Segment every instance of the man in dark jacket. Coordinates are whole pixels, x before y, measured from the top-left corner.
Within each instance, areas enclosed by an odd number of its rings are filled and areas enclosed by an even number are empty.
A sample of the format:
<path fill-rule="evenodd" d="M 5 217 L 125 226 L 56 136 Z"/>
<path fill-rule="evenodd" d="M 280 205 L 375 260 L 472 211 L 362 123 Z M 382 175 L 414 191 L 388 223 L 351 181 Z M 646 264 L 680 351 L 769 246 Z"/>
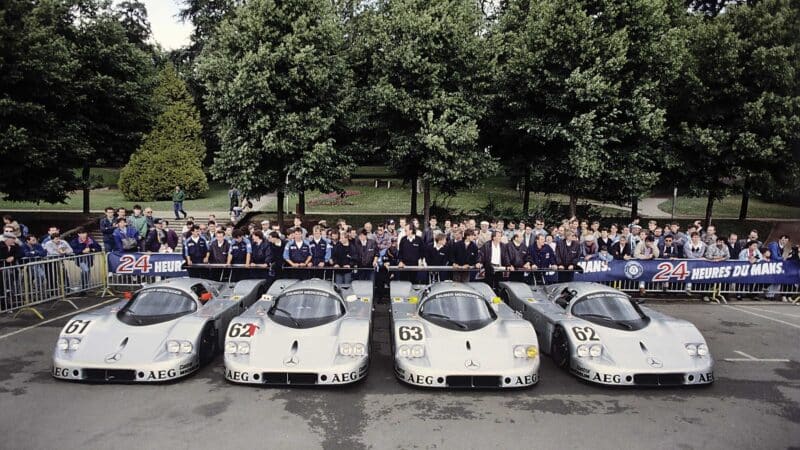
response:
<path fill-rule="evenodd" d="M 75 255 L 81 255 L 76 258 L 75 262 L 79 267 L 81 271 L 81 290 L 85 290 L 89 287 L 91 279 L 91 269 L 94 263 L 94 257 L 90 253 L 98 253 L 102 251 L 100 245 L 90 237 L 85 229 L 79 228 L 77 231 L 77 236 L 69 243 Z"/>
<path fill-rule="evenodd" d="M 416 230 L 414 226 L 410 225 L 408 234 L 399 239 L 398 264 L 398 268 L 409 267 L 414 267 L 418 266 L 420 261 L 424 256 L 424 247 L 423 240 L 416 234 Z M 423 272 L 408 272 L 406 273 L 401 273 L 401 280 L 409 281 L 418 283 L 425 278 Z"/>
<path fill-rule="evenodd" d="M 632 255 L 631 251 L 630 246 L 627 241 L 627 236 L 621 235 L 618 240 L 613 246 L 611 252 L 610 252 L 615 260 L 627 260 L 632 259 Z"/>
<path fill-rule="evenodd" d="M 556 258 L 559 269 L 574 270 L 578 268 L 578 263 L 581 258 L 581 247 L 576 238 L 575 233 L 571 230 L 565 231 L 565 239 L 559 241 L 556 247 Z M 559 272 L 559 282 L 565 282 L 572 281 L 574 273 L 570 272 Z"/>
<path fill-rule="evenodd" d="M 659 245 L 659 259 L 677 259 L 682 258 L 682 252 L 681 248 L 677 245 L 675 243 L 672 235 L 668 235 L 663 237 L 663 243 Z"/>
<path fill-rule="evenodd" d="M 155 219 L 155 227 L 149 232 L 145 242 L 146 251 L 153 252 L 160 252 L 165 253 L 173 251 L 177 245 L 177 236 L 174 231 L 165 229 L 164 221 L 160 219 Z"/>
<path fill-rule="evenodd" d="M 426 266 L 449 266 L 451 255 L 450 246 L 446 241 L 446 234 L 439 232 L 434 236 L 434 241 L 425 247 L 424 256 Z M 449 279 L 450 272 L 438 272 L 438 280 L 441 281 Z"/>
<path fill-rule="evenodd" d="M 225 238 L 225 233 L 221 230 L 217 230 L 215 233 L 215 239 L 208 244 L 209 250 L 209 264 L 220 264 L 224 265 L 229 264 L 230 250 L 230 244 Z M 209 272 L 211 276 L 211 279 L 219 281 L 223 280 L 226 273 L 221 269 L 211 269 Z"/>
<path fill-rule="evenodd" d="M 115 250 L 115 241 L 113 236 L 115 229 L 115 209 L 112 207 L 105 207 L 105 216 L 100 221 L 100 230 L 103 236 L 103 244 L 105 252 L 111 252 Z"/>
<path fill-rule="evenodd" d="M 524 232 L 520 231 L 514 233 L 510 243 L 506 246 L 508 255 L 508 262 L 515 270 L 520 269 L 527 269 L 530 267 L 529 258 L 529 252 L 527 247 L 523 242 L 523 236 Z M 522 272 L 512 272 L 509 277 L 511 281 L 523 281 L 527 274 Z"/>
<path fill-rule="evenodd" d="M 479 263 L 485 270 L 485 282 L 494 288 L 501 277 L 496 275 L 495 269 L 503 268 L 511 270 L 512 268 L 509 263 L 508 256 L 508 252 L 505 244 L 501 242 L 503 237 L 503 232 L 499 230 L 491 231 L 491 240 L 485 243 L 480 250 Z"/>
<path fill-rule="evenodd" d="M 475 267 L 478 263 L 479 255 L 479 250 L 475 241 L 476 237 L 474 229 L 468 229 L 464 231 L 463 240 L 452 242 L 452 264 L 455 269 L 466 269 Z M 470 272 L 465 271 L 463 272 L 453 272 L 453 281 L 467 282 L 474 278 Z"/>
<path fill-rule="evenodd" d="M 353 244 L 352 254 L 358 268 L 362 269 L 377 268 L 379 256 L 377 246 L 374 240 L 368 239 L 368 231 L 362 228 L 359 233 L 358 237 Z M 373 281 L 375 276 L 375 270 L 359 270 L 357 274 L 357 279 Z"/>
<path fill-rule="evenodd" d="M 726 243 L 730 254 L 730 259 L 734 260 L 738 260 L 738 256 L 741 252 L 743 248 L 742 246 L 742 242 L 738 240 L 738 235 L 734 233 L 731 233 Z"/>

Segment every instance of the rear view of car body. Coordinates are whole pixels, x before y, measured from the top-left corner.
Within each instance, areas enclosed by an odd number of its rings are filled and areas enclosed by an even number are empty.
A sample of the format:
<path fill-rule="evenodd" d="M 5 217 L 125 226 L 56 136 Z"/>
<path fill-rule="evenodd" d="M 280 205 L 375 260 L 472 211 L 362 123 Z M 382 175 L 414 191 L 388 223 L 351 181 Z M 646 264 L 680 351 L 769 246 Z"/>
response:
<path fill-rule="evenodd" d="M 404 383 L 417 386 L 435 388 L 519 388 L 537 384 L 540 361 L 536 333 L 530 324 L 516 316 L 512 310 L 498 299 L 488 286 L 482 283 L 466 283 L 440 282 L 429 287 L 412 285 L 408 282 L 396 281 L 391 284 L 393 345 L 396 377 Z M 449 290 L 481 295 L 496 315 L 495 320 L 479 329 L 471 330 L 457 330 L 445 328 L 420 317 L 419 308 L 425 301 L 426 296 L 441 295 Z"/>
<path fill-rule="evenodd" d="M 305 281 L 289 280 L 277 280 L 266 295 L 230 324 L 226 335 L 225 352 L 225 379 L 234 383 L 275 386 L 286 386 L 341 385 L 353 383 L 364 378 L 368 374 L 373 286 L 371 281 L 355 281 L 349 286 L 336 287 L 330 281 L 314 280 Z M 305 328 L 287 326 L 275 321 L 270 312 L 282 295 L 291 295 L 292 292 L 310 292 L 325 293 L 343 303 L 346 313 L 334 320 L 320 325 Z"/>

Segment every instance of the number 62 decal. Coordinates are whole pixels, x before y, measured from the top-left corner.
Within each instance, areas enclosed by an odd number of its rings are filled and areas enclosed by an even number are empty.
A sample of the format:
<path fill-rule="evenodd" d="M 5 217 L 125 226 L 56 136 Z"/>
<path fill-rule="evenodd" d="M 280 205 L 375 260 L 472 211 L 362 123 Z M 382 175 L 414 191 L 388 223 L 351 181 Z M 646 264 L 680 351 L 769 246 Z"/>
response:
<path fill-rule="evenodd" d="M 575 337 L 578 341 L 600 341 L 600 339 L 593 328 L 588 326 L 583 327 L 575 326 L 577 327 L 572 327 L 572 331 Z"/>

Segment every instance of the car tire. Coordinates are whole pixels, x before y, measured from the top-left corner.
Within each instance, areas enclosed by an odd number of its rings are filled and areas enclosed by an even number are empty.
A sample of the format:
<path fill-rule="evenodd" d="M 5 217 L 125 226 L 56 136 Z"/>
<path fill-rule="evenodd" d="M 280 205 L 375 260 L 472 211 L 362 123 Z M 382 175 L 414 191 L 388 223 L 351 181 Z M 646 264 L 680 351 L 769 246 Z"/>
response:
<path fill-rule="evenodd" d="M 213 324 L 209 323 L 204 329 L 200 339 L 199 348 L 199 358 L 201 364 L 207 364 L 213 359 L 217 352 L 218 346 L 218 338 L 214 330 Z"/>
<path fill-rule="evenodd" d="M 551 341 L 551 355 L 557 367 L 562 368 L 567 367 L 569 360 L 569 345 L 566 332 L 562 327 L 557 327 L 554 332 Z"/>

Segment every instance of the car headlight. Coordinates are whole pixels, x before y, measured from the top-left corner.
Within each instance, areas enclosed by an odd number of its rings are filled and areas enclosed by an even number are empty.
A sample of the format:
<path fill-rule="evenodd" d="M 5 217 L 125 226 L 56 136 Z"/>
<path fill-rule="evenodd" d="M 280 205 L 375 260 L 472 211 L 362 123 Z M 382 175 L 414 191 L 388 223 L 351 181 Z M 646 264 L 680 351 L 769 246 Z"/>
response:
<path fill-rule="evenodd" d="M 700 356 L 704 356 L 709 354 L 708 347 L 707 348 L 706 344 L 699 344 L 697 347 L 697 354 Z"/>
<path fill-rule="evenodd" d="M 249 354 L 250 350 L 250 344 L 246 342 L 241 342 L 239 343 L 238 344 L 238 353 L 244 355 L 245 355 Z"/>
<path fill-rule="evenodd" d="M 73 351 L 77 350 L 80 344 L 81 340 L 78 338 L 73 338 L 69 339 L 69 351 Z"/>
<path fill-rule="evenodd" d="M 65 351 L 69 348 L 69 343 L 68 339 L 64 338 L 60 338 L 58 341 L 57 345 L 60 350 Z"/>
<path fill-rule="evenodd" d="M 344 356 L 351 356 L 353 353 L 353 347 L 351 344 L 347 343 L 341 343 L 339 347 L 339 353 Z"/>
<path fill-rule="evenodd" d="M 193 345 L 191 342 L 187 341 L 182 341 L 180 344 L 180 351 L 183 353 L 191 353 L 193 349 Z"/>
<path fill-rule="evenodd" d="M 587 345 L 583 344 L 582 344 L 577 347 L 577 355 L 580 357 L 587 357 L 589 354 L 589 349 Z"/>
<path fill-rule="evenodd" d="M 353 353 L 352 351 L 353 356 L 362 356 L 366 355 L 366 348 L 364 344 L 358 343 L 353 345 Z"/>
<path fill-rule="evenodd" d="M 527 358 L 532 359 L 538 357 L 538 350 L 536 346 L 531 345 L 529 346 L 519 345 L 514 347 L 513 351 L 514 357 L 519 358 Z"/>
<path fill-rule="evenodd" d="M 687 353 L 691 356 L 696 356 L 698 352 L 698 349 L 696 344 L 686 344 L 685 349 L 686 347 Z"/>
<path fill-rule="evenodd" d="M 406 345 L 402 345 L 398 348 L 398 352 L 399 356 L 404 357 L 409 357 L 411 353 L 411 349 Z"/>
<path fill-rule="evenodd" d="M 168 352 L 171 353 L 178 353 L 180 350 L 180 344 L 179 342 L 174 340 L 170 340 L 169 342 L 168 340 L 166 347 Z"/>
<path fill-rule="evenodd" d="M 411 347 L 410 356 L 414 358 L 420 358 L 424 356 L 425 352 L 424 347 L 421 345 L 415 345 Z"/>
<path fill-rule="evenodd" d="M 225 344 L 225 353 L 230 354 L 234 354 L 237 352 L 238 346 L 236 342 L 235 342 L 230 341 Z"/>
<path fill-rule="evenodd" d="M 602 346 L 600 345 L 592 345 L 589 349 L 589 353 L 591 357 L 599 357 L 602 353 Z"/>

